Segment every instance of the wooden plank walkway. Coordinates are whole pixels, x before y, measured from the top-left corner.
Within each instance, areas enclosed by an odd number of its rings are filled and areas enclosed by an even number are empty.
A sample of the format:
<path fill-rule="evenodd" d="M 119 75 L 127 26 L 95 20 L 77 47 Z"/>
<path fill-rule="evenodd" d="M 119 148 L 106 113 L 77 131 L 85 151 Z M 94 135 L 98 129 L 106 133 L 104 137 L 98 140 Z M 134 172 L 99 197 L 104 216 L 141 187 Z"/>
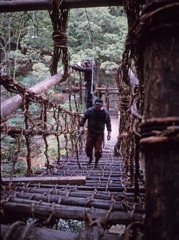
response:
<path fill-rule="evenodd" d="M 112 121 L 113 131 L 111 140 L 106 142 L 103 151 L 103 156 L 100 160 L 97 168 L 94 168 L 94 161 L 89 167 L 88 160 L 84 152 L 79 157 L 81 165 L 81 170 L 79 168 L 76 157 L 67 159 L 67 158 L 62 159 L 58 166 L 56 161 L 52 164 L 50 169 L 41 169 L 36 172 L 35 177 L 39 177 L 39 180 L 43 176 L 50 179 L 56 177 L 86 177 L 86 181 L 81 184 L 73 184 L 73 182 L 68 184 L 48 182 L 37 183 L 32 181 L 26 182 L 14 182 L 9 191 L 8 187 L 8 183 L 4 181 L 3 191 L 1 191 L 2 209 L 3 212 L 11 217 L 18 214 L 21 216 L 41 217 L 49 220 L 51 215 L 55 219 L 74 219 L 82 221 L 85 219 L 85 213 L 94 221 L 99 219 L 108 226 L 109 225 L 122 224 L 127 225 L 135 221 L 143 221 L 145 212 L 143 203 L 145 194 L 145 190 L 142 183 L 139 184 L 140 188 L 140 199 L 136 202 L 134 201 L 135 193 L 135 189 L 131 184 L 125 170 L 122 158 L 113 156 L 113 147 L 116 141 L 117 135 L 116 127 L 117 125 L 117 118 L 113 116 Z"/>

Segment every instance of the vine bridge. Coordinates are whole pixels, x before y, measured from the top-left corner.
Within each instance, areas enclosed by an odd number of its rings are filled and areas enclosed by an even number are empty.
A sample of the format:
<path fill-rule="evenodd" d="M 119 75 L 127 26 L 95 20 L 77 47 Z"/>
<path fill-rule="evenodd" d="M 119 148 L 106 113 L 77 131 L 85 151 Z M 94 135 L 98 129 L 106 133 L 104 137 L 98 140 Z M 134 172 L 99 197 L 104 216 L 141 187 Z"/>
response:
<path fill-rule="evenodd" d="M 101 92 L 105 95 L 105 104 L 108 109 L 111 116 L 112 126 L 112 138 L 109 142 L 105 141 L 104 152 L 97 168 L 94 168 L 94 164 L 88 165 L 88 160 L 84 151 L 85 139 L 85 135 L 78 135 L 79 126 L 79 122 L 81 115 L 81 102 L 80 93 L 70 92 L 70 99 L 69 103 L 75 102 L 76 112 L 67 110 L 43 97 L 27 89 L 7 76 L 1 76 L 1 83 L 5 88 L 14 93 L 19 94 L 13 98 L 14 106 L 16 97 L 21 98 L 21 108 L 15 114 L 11 114 L 3 120 L 1 125 L 2 139 L 2 146 L 10 137 L 17 140 L 17 150 L 13 160 L 13 167 L 9 178 L 2 178 L 1 201 L 2 225 L 2 229 L 1 233 L 4 239 L 17 239 L 17 235 L 21 232 L 19 239 L 26 239 L 35 236 L 39 239 L 47 239 L 52 232 L 54 239 L 76 239 L 79 237 L 83 239 L 90 237 L 93 239 L 121 239 L 119 232 L 115 234 L 106 230 L 117 224 L 127 226 L 134 222 L 141 224 L 141 229 L 144 216 L 144 204 L 145 192 L 142 174 L 139 170 L 139 165 L 135 166 L 134 161 L 125 160 L 118 154 L 114 154 L 117 141 L 119 126 L 119 114 L 115 110 L 111 108 L 109 103 L 110 95 L 110 90 L 112 91 L 113 101 L 117 101 L 114 97 L 118 93 L 118 89 L 111 88 Z M 86 224 L 86 229 L 79 233 L 60 232 L 59 238 L 59 230 L 54 230 L 41 227 L 46 226 L 50 227 L 58 226 L 59 219 L 67 219 L 82 221 Z M 45 167 L 34 172 L 32 170 L 32 157 L 37 150 L 36 145 L 40 137 L 45 147 L 44 153 L 46 160 Z M 26 151 L 27 170 L 27 177 L 13 177 L 14 170 L 19 156 Z M 25 121 L 25 128 L 20 128 L 8 125 L 8 121 L 18 117 L 22 117 L 22 122 Z M 56 147 L 51 150 L 56 152 L 54 157 L 49 156 L 50 147 L 49 143 L 54 137 Z M 4 110 L 2 114 L 6 114 L 5 108 L 13 101 L 8 99 L 3 102 Z M 34 119 L 33 108 L 34 105 L 39 105 L 39 108 Z M 22 141 L 26 142 L 26 150 L 22 146 Z M 125 100 L 121 107 L 126 106 Z M 138 175 L 140 179 L 135 178 Z M 65 153 L 62 157 L 63 150 Z M 25 225 L 29 220 L 29 224 Z M 70 109 L 73 110 L 71 105 Z"/>
<path fill-rule="evenodd" d="M 113 153 L 113 147 L 117 136 L 114 133 L 110 142 L 105 145 L 103 156 L 99 163 L 99 165 L 95 170 L 93 163 L 89 167 L 87 164 L 88 160 L 83 152 L 79 155 L 80 169 L 76 157 L 72 157 L 70 152 L 68 158 L 64 157 L 58 164 L 57 161 L 49 165 L 49 168 L 38 170 L 34 177 L 26 178 L 13 178 L 11 187 L 8 187 L 9 179 L 3 179 L 3 190 L 1 194 L 2 198 L 2 208 L 4 216 L 7 222 L 16 225 L 9 228 L 4 224 L 1 229 L 11 236 L 21 229 L 25 240 L 27 237 L 38 236 L 38 239 L 47 239 L 52 231 L 53 233 L 53 239 L 76 239 L 80 236 L 87 240 L 89 236 L 93 239 L 98 239 L 104 235 L 103 239 L 120 239 L 119 234 L 115 235 L 107 231 L 111 226 L 118 224 L 127 225 L 136 221 L 142 222 L 144 215 L 144 187 L 141 181 L 137 190 L 130 181 L 130 173 L 126 174 L 123 159 L 119 157 L 115 157 Z M 42 228 L 39 235 L 39 225 L 45 226 L 52 226 L 56 223 L 58 219 L 72 219 L 84 221 L 87 229 L 80 234 L 76 233 L 62 232 L 55 230 L 50 230 L 48 234 L 46 229 Z M 29 231 L 29 225 L 24 226 L 22 219 L 27 219 L 30 217 L 34 219 Z M 113 134 L 117 129 L 116 116 L 112 116 Z M 40 223 L 38 226 L 36 219 L 40 219 Z"/>
<path fill-rule="evenodd" d="M 5 150 L 8 143 L 17 149 L 11 159 L 1 159 L 2 173 L 6 173 L 3 167 L 7 163 L 13 165 L 9 175 L 1 178 L 1 238 L 5 240 L 10 239 L 24 240 L 29 239 L 83 239 L 124 240 L 133 239 L 160 240 L 171 240 L 178 239 L 178 174 L 179 170 L 178 131 L 179 127 L 178 60 L 178 11 L 179 5 L 178 1 L 155 0 L 147 1 L 145 10 L 142 5 L 144 1 L 112 0 L 89 1 L 85 0 L 30 0 L 26 1 L 0 1 L 0 13 L 7 12 L 41 10 L 48 10 L 53 26 L 53 35 L 54 49 L 50 69 L 51 77 L 28 89 L 6 74 L 1 74 L 0 83 L 7 91 L 16 95 L 1 103 L 1 147 Z M 124 6 L 128 21 L 128 32 L 122 62 L 118 69 L 116 79 L 116 87 L 107 86 L 103 88 L 97 87 L 97 95 L 103 98 L 112 120 L 112 139 L 108 142 L 104 141 L 103 156 L 96 169 L 93 164 L 87 165 L 88 160 L 84 152 L 85 140 L 85 135 L 79 135 L 79 122 L 84 110 L 82 106 L 82 96 L 83 90 L 81 76 L 78 86 L 73 84 L 72 74 L 68 64 L 68 40 L 66 32 L 69 8 L 108 6 Z M 45 90 L 62 83 L 66 84 L 65 93 L 68 93 L 69 107 L 62 107 L 57 102 L 51 101 L 46 97 Z M 82 221 L 81 225 L 85 225 L 80 233 L 68 232 L 57 230 L 61 219 Z M 13 177 L 18 159 L 26 160 L 26 177 Z M 139 81 L 138 86 L 132 86 L 128 73 L 131 69 L 136 71 Z M 33 170 L 32 161 L 39 157 L 45 159 L 45 166 Z M 58 60 L 62 58 L 63 72 L 57 73 Z M 145 158 L 145 174 L 140 168 Z M 117 110 L 113 108 L 117 102 Z M 135 69 L 131 68 L 134 62 Z M 2 66 L 5 61 L 1 60 Z"/>

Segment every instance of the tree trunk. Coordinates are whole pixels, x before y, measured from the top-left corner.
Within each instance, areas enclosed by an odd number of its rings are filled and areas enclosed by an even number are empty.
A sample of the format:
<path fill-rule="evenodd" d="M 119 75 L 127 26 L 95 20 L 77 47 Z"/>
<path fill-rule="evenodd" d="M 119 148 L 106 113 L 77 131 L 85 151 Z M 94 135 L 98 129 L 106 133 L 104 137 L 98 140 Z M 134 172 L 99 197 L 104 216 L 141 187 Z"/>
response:
<path fill-rule="evenodd" d="M 146 227 L 145 240 L 151 240 L 155 239 L 160 240 L 177 240 L 179 235 L 178 227 L 179 225 L 178 219 L 179 215 L 178 201 L 179 191 L 179 166 L 178 162 L 179 158 L 179 153 L 178 149 L 179 145 L 178 136 L 173 132 L 173 136 L 165 136 L 165 132 L 169 126 L 176 125 L 179 123 L 179 70 L 178 66 L 179 62 L 179 37 L 176 31 L 166 32 L 166 28 L 161 29 L 153 35 L 147 36 L 145 43 L 144 58 L 144 82 L 145 104 L 145 113 L 146 123 L 150 121 L 153 124 L 145 124 L 145 131 L 147 132 L 153 133 L 157 131 L 160 137 L 151 137 L 143 141 L 147 143 L 147 145 L 144 149 L 145 154 L 146 174 Z M 158 24 L 163 22 L 164 15 L 158 18 Z M 169 12 L 166 18 L 172 18 Z M 159 120 L 163 117 L 163 121 Z"/>

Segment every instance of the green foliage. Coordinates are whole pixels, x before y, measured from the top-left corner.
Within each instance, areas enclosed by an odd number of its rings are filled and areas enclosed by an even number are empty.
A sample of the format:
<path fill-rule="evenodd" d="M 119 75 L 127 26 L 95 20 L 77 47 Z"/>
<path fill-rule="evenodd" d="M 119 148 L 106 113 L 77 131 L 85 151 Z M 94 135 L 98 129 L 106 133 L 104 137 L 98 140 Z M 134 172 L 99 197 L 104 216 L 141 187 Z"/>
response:
<path fill-rule="evenodd" d="M 16 51 L 11 51 L 10 54 L 10 58 L 12 59 L 16 57 L 18 60 L 26 61 L 27 60 L 27 56 L 23 54 L 22 53 L 20 50 L 14 50 Z"/>
<path fill-rule="evenodd" d="M 125 40 L 127 33 L 127 20 L 122 7 L 105 7 L 101 8 L 75 9 L 70 9 L 70 15 L 68 21 L 68 26 L 67 30 L 68 32 L 69 46 L 70 62 L 73 63 L 81 61 L 83 64 L 83 60 L 88 57 L 98 63 L 107 64 L 110 62 L 114 67 L 114 64 L 119 64 L 122 58 L 122 54 L 124 49 Z M 9 61 L 7 64 L 7 68 L 9 65 L 9 71 L 12 71 L 14 64 L 13 62 L 16 57 L 17 62 L 15 70 L 18 72 L 18 68 L 21 66 L 21 62 L 26 62 L 30 61 L 33 65 L 33 70 L 32 75 L 37 76 L 38 80 L 43 80 L 48 72 L 49 74 L 49 68 L 53 50 L 52 34 L 53 30 L 51 20 L 47 11 L 30 11 L 32 12 L 21 13 L 13 13 L 1 14 L 0 19 L 2 23 L 0 27 L 1 35 L 0 41 L 6 51 L 10 50 Z M 105 69 L 102 64 L 97 71 L 102 70 L 105 74 L 109 75 L 109 68 Z M 62 70 L 62 63 L 60 60 L 58 71 Z M 18 50 L 13 48 L 13 46 L 18 46 Z M 19 37 L 19 44 L 17 45 L 17 42 Z"/>
<path fill-rule="evenodd" d="M 110 73 L 118 68 L 118 65 L 116 63 L 112 62 L 112 63 L 108 61 L 105 62 L 101 64 L 101 69 L 105 70 L 106 74 L 110 74 Z"/>
<path fill-rule="evenodd" d="M 110 70 L 112 71 L 117 68 L 122 59 L 122 55 L 124 50 L 125 39 L 127 34 L 127 19 L 123 15 L 120 8 L 92 8 L 87 10 L 83 9 L 78 9 L 70 10 L 70 16 L 68 24 L 69 49 L 72 63 L 79 62 L 83 63 L 83 60 L 86 58 L 94 59 L 96 63 L 99 59 L 101 63 L 100 69 L 103 70 L 106 75 L 110 74 Z M 104 66 L 109 66 L 111 63 L 111 67 L 105 68 Z"/>
<path fill-rule="evenodd" d="M 60 219 L 58 223 L 58 230 L 68 232 L 80 232 L 85 229 L 85 223 L 81 221 L 74 220 L 68 219 L 70 220 L 66 220 Z"/>
<path fill-rule="evenodd" d="M 111 15 L 116 16 L 126 16 L 124 9 L 122 6 L 111 6 L 110 8 L 109 6 L 109 11 Z"/>
<path fill-rule="evenodd" d="M 9 137 L 8 138 L 7 136 L 1 144 L 1 160 L 9 161 L 10 160 L 14 158 L 14 154 L 15 150 L 17 147 L 17 139 Z"/>
<path fill-rule="evenodd" d="M 41 81 L 46 79 L 46 78 L 50 77 L 49 71 L 49 67 L 48 69 L 43 63 L 37 63 L 33 65 L 33 70 L 32 74 L 36 76 L 37 78 L 41 80 Z"/>
<path fill-rule="evenodd" d="M 58 151 L 57 140 L 55 136 L 49 136 L 47 137 L 48 149 L 48 156 L 51 163 L 56 160 L 57 160 L 58 155 Z M 37 161 L 42 163 L 44 165 L 47 161 L 45 154 L 44 155 L 46 148 L 45 150 L 45 145 L 46 144 L 42 145 L 40 149 L 41 152 L 42 153 L 37 156 Z M 64 137 L 62 134 L 59 138 L 61 146 L 59 147 L 61 147 L 60 152 L 60 154 L 62 157 L 66 155 L 66 150 L 64 148 L 65 144 Z"/>
<path fill-rule="evenodd" d="M 17 128 L 24 128 L 25 126 L 24 120 L 24 116 L 21 114 L 15 118 L 12 118 L 7 121 L 7 124 L 11 126 L 13 126 Z M 21 111 L 23 110 L 19 109 L 15 112 L 18 113 L 23 112 Z"/>
<path fill-rule="evenodd" d="M 27 88 L 29 88 L 33 86 L 38 83 L 37 79 L 35 75 L 26 75 L 25 77 L 23 76 L 19 76 L 17 80 L 17 81 L 22 84 Z"/>
<path fill-rule="evenodd" d="M 15 167 L 13 174 L 13 177 L 21 177 L 25 176 L 27 169 L 26 165 L 24 161 L 20 159 L 18 159 L 18 160 Z M 7 164 L 3 164 L 2 167 L 2 177 L 10 177 L 11 171 L 12 171 L 13 163 L 9 163 Z"/>
<path fill-rule="evenodd" d="M 1 167 L 2 176 L 5 177 L 9 177 L 12 169 L 16 154 L 18 146 L 18 141 L 16 138 L 6 137 L 2 143 L 1 144 L 1 161 L 6 163 L 7 164 L 2 164 Z M 17 159 L 17 162 L 14 171 L 14 176 L 24 176 L 27 170 L 25 162 L 19 159 Z M 21 146 L 23 147 L 24 143 L 24 139 L 22 138 Z"/>
<path fill-rule="evenodd" d="M 23 38 L 21 44 L 24 50 L 27 49 L 31 50 L 34 54 L 35 57 L 35 53 L 38 54 L 45 51 L 46 52 L 50 54 L 53 50 L 52 33 L 53 30 L 51 20 L 49 15 L 47 11 L 33 11 L 35 12 L 30 12 L 26 13 L 29 15 L 30 20 L 28 24 L 26 29 L 27 31 L 26 35 Z M 33 20 L 33 13 L 34 15 L 34 23 Z"/>
<path fill-rule="evenodd" d="M 0 28 L 1 33 L 0 40 L 1 47 L 6 55 L 8 56 L 4 56 L 4 63 L 3 69 L 7 72 L 11 74 L 14 72 L 14 68 L 18 73 L 18 69 L 22 65 L 15 64 L 15 60 L 21 60 L 21 64 L 23 62 L 31 61 L 33 63 L 44 62 L 48 61 L 49 65 L 49 59 L 42 57 L 45 55 L 51 56 L 53 51 L 52 30 L 52 25 L 51 20 L 49 16 L 46 11 L 33 11 L 27 12 L 6 13 L 0 15 L 0 19 L 1 23 Z"/>

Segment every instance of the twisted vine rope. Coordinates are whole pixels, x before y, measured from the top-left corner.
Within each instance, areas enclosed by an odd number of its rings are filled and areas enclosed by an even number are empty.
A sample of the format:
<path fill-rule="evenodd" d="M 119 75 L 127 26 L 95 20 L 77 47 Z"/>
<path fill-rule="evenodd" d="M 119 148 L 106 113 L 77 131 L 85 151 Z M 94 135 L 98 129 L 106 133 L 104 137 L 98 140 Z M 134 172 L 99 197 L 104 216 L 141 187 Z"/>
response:
<path fill-rule="evenodd" d="M 68 74 L 68 40 L 66 31 L 67 29 L 68 11 L 67 9 L 63 9 L 61 8 L 61 4 L 63 0 L 51 0 L 50 2 L 50 6 L 49 15 L 50 15 L 53 27 L 53 31 L 52 38 L 54 42 L 54 50 L 50 68 L 50 72 L 52 76 L 53 75 L 57 73 L 58 62 L 60 58 L 60 57 L 62 53 L 62 63 L 64 67 L 64 75 L 65 79 Z"/>

